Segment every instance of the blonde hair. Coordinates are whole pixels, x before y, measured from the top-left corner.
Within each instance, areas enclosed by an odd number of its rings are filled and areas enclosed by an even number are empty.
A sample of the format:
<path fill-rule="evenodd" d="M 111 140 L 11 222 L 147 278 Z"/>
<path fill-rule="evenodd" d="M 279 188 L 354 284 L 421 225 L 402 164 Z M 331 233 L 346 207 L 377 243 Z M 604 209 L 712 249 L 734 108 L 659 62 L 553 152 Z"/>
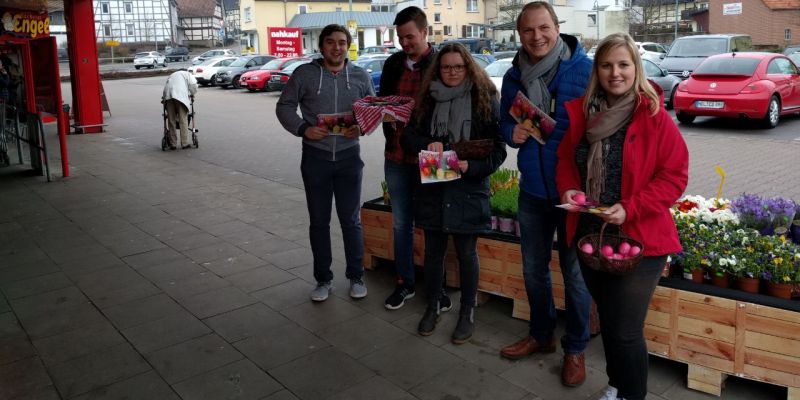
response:
<path fill-rule="evenodd" d="M 595 54 L 590 80 L 586 90 L 583 105 L 584 113 L 588 116 L 590 106 L 595 98 L 604 90 L 599 82 L 598 73 L 599 63 L 605 58 L 615 49 L 621 47 L 625 48 L 629 52 L 636 71 L 632 91 L 643 94 L 650 102 L 648 106 L 652 116 L 655 116 L 658 112 L 661 102 L 658 94 L 647 79 L 644 70 L 641 58 L 634 41 L 629 34 L 620 32 L 612 34 L 604 38 L 599 44 Z M 641 98 L 636 95 L 636 107 L 640 104 Z"/>
<path fill-rule="evenodd" d="M 472 82 L 473 87 L 472 90 L 473 96 L 477 93 L 477 107 L 478 115 L 488 119 L 492 114 L 492 98 L 497 98 L 497 90 L 485 71 L 480 67 L 466 48 L 461 43 L 451 43 L 443 46 L 438 50 L 434 59 L 428 68 L 422 83 L 420 91 L 418 95 L 416 108 L 415 112 L 418 120 L 421 121 L 427 113 L 432 112 L 435 105 L 435 101 L 429 92 L 432 81 L 437 80 L 441 80 L 441 75 L 440 71 L 441 59 L 445 54 L 452 53 L 458 53 L 461 57 L 464 63 L 467 76 Z"/>

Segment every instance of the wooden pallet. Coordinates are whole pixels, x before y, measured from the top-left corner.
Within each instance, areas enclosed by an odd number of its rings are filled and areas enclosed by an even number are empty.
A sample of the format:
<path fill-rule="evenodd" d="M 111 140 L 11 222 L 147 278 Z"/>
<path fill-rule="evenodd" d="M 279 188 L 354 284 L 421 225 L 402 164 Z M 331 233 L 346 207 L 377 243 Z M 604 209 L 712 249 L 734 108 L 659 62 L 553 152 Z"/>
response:
<path fill-rule="evenodd" d="M 651 302 L 644 329 L 648 348 L 651 354 L 688 364 L 688 387 L 720 396 L 726 376 L 731 375 L 788 387 L 788 400 L 800 400 L 800 313 L 761 305 L 659 286 Z M 512 317 L 529 320 L 529 310 L 522 273 L 521 256 L 518 243 L 484 237 L 478 239 L 478 253 L 481 267 L 478 288 L 482 292 L 513 299 Z M 384 210 L 362 208 L 361 215 L 364 228 L 365 253 L 364 268 L 373 269 L 379 259 L 393 260 L 393 238 L 391 213 Z M 557 308 L 563 309 L 565 305 L 563 279 L 558 264 L 558 254 L 554 250 L 551 265 L 554 301 Z M 458 287 L 458 264 L 451 245 L 446 258 L 447 286 Z M 414 263 L 423 265 L 424 243 L 422 230 L 416 230 L 414 241 Z"/>

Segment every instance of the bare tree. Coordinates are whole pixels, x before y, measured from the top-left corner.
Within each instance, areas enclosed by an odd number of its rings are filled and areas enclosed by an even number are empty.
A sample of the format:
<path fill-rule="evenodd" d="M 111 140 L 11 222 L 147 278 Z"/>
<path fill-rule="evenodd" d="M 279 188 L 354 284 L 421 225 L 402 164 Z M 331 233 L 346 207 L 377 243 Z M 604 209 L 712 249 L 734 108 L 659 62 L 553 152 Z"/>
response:
<path fill-rule="evenodd" d="M 663 23 L 667 17 L 667 11 L 664 6 L 664 0 L 634 0 L 631 7 L 627 9 L 628 15 L 628 20 L 632 36 L 637 40 L 648 41 L 650 35 L 657 35 L 662 29 Z"/>
<path fill-rule="evenodd" d="M 521 11 L 527 1 L 521 0 L 498 0 L 498 22 L 500 23 L 515 22 Z M 516 37 L 516 30 L 511 37 L 511 41 L 514 42 L 518 40 Z"/>

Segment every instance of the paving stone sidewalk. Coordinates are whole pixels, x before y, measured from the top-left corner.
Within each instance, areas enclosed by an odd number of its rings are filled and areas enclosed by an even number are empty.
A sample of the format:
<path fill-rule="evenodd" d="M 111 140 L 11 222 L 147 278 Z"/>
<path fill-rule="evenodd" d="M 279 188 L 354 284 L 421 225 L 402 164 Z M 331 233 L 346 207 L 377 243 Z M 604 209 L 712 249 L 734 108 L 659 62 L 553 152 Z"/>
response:
<path fill-rule="evenodd" d="M 457 347 L 449 343 L 457 312 L 445 314 L 434 335 L 423 338 L 414 333 L 425 303 L 419 296 L 396 312 L 384 310 L 383 301 L 394 285 L 391 264 L 365 274 L 370 296 L 358 302 L 347 297 L 340 232 L 333 228 L 335 295 L 322 304 L 312 304 L 307 297 L 313 286 L 304 193 L 298 189 L 177 154 L 154 151 L 152 146 L 123 141 L 110 134 L 69 137 L 73 177 L 48 183 L 19 167 L 0 168 L 0 399 L 408 399 L 597 399 L 606 383 L 600 339 L 592 340 L 587 352 L 588 374 L 586 384 L 572 390 L 559 384 L 560 353 L 513 362 L 499 358 L 498 349 L 524 335 L 528 324 L 511 318 L 511 302 L 495 298 L 476 310 L 477 329 L 472 341 Z M 650 399 L 704 399 L 712 397 L 685 388 L 686 366 L 651 356 Z M 730 377 L 722 399 L 785 399 L 785 389 Z"/>

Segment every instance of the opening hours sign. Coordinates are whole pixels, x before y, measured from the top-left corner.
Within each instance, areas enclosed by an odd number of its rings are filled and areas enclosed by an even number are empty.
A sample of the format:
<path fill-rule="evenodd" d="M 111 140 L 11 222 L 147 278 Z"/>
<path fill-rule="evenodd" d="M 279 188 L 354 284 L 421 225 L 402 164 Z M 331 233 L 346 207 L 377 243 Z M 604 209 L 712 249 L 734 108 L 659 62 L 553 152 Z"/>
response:
<path fill-rule="evenodd" d="M 297 57 L 301 56 L 303 52 L 302 45 L 302 28 L 268 27 L 267 30 L 269 41 L 269 50 L 270 54 L 279 57 Z"/>

